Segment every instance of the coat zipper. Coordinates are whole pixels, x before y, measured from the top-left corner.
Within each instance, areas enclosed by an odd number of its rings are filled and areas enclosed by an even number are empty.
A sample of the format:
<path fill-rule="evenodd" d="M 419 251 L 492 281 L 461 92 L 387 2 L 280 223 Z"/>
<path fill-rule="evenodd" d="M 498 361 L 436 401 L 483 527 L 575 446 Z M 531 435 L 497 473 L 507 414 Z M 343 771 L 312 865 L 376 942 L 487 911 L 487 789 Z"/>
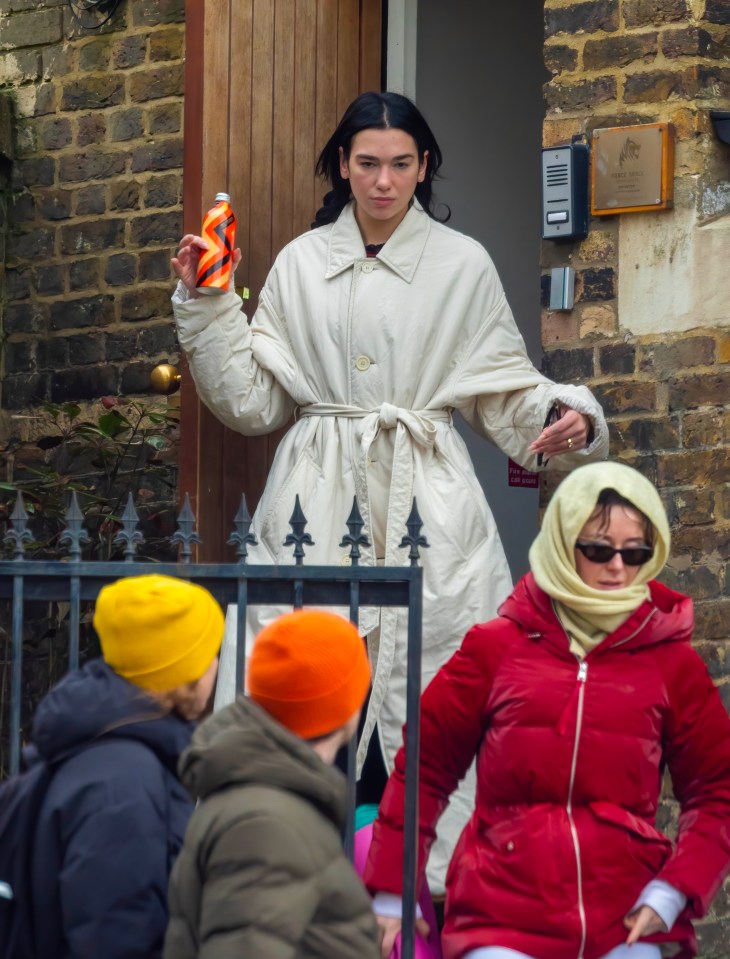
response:
<path fill-rule="evenodd" d="M 577 866 L 578 898 L 578 908 L 581 925 L 581 942 L 577 959 L 583 959 L 587 933 L 585 908 L 583 899 L 581 857 L 580 846 L 577 830 L 573 816 L 572 799 L 577 763 L 577 757 L 582 724 L 584 696 L 588 665 L 584 660 L 579 663 L 577 678 L 579 689 L 575 737 L 571 765 L 569 787 L 566 811 L 568 816 Z"/>
<path fill-rule="evenodd" d="M 587 678 L 588 664 L 585 660 L 580 660 L 577 674 L 578 700 L 575 737 L 571 763 L 569 786 L 566 810 L 569 821 L 577 868 L 578 898 L 578 908 L 581 925 L 581 942 L 577 959 L 583 959 L 587 935 L 587 926 L 582 887 L 582 875 L 580 843 L 573 815 L 572 799 L 577 765 L 577 758 L 579 742 L 582 726 L 585 686 Z M 629 636 L 615 644 L 610 649 L 622 645 L 632 639 L 641 631 L 656 612 L 655 606 L 636 630 Z M 570 639 L 566 632 L 566 638 L 570 644 Z"/>
<path fill-rule="evenodd" d="M 655 614 L 658 608 L 654 607 L 648 614 L 646 618 L 630 635 L 606 648 L 615 649 L 626 643 L 632 639 L 641 631 L 642 631 L 649 621 Z"/>

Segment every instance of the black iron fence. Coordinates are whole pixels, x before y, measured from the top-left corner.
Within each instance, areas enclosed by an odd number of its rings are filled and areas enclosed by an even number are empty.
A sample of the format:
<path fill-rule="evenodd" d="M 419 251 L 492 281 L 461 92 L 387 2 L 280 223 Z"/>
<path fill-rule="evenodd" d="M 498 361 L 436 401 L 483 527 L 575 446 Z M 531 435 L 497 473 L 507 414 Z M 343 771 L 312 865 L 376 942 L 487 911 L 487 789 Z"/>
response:
<path fill-rule="evenodd" d="M 293 547 L 293 565 L 248 565 L 248 549 L 257 543 L 243 495 L 229 543 L 236 548 L 237 562 L 217 563 L 193 563 L 193 546 L 201 542 L 187 494 L 171 542 L 179 551 L 177 563 L 140 560 L 137 554 L 144 541 L 133 500 L 130 494 L 114 544 L 125 558 L 111 561 L 90 561 L 82 559 L 82 549 L 89 539 L 75 492 L 65 515 L 66 526 L 58 542 L 68 549 L 63 559 L 39 560 L 25 558 L 27 545 L 33 538 L 22 496 L 19 492 L 3 542 L 13 551 L 11 559 L 0 559 L 0 603 L 9 610 L 10 634 L 9 772 L 19 771 L 23 738 L 21 723 L 23 648 L 27 604 L 38 601 L 68 604 L 68 669 L 78 669 L 82 610 L 94 602 L 103 585 L 124 577 L 155 573 L 178 577 L 203 585 L 213 594 L 224 609 L 231 603 L 238 606 L 237 627 L 236 682 L 238 692 L 244 685 L 247 606 L 255 605 L 299 607 L 348 607 L 351 621 L 357 626 L 361 607 L 400 607 L 408 610 L 405 809 L 402 959 L 411 959 L 414 953 L 416 889 L 422 610 L 422 570 L 418 565 L 420 548 L 428 546 L 414 499 L 400 548 L 408 549 L 409 566 L 397 567 L 362 566 L 361 549 L 370 546 L 356 499 L 346 522 L 340 547 L 349 547 L 349 565 L 327 566 L 305 564 L 305 547 L 314 545 L 297 495 L 284 545 Z M 347 854 L 352 858 L 355 814 L 355 766 L 356 746 L 353 741 L 348 750 L 348 826 L 345 841 Z"/>

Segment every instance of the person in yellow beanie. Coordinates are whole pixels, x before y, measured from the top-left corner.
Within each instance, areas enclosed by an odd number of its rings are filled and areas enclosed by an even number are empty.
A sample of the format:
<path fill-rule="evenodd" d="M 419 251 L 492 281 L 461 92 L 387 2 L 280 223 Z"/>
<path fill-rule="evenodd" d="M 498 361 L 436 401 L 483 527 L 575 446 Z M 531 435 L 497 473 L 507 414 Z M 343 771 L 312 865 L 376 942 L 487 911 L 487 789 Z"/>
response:
<path fill-rule="evenodd" d="M 319 610 L 297 611 L 281 617 L 263 629 L 254 642 L 247 673 L 248 693 L 206 720 L 197 730 L 180 763 L 181 780 L 198 803 L 170 881 L 170 923 L 165 942 L 164 959 L 196 959 L 199 955 L 264 956 L 268 959 L 378 959 L 377 931 L 368 895 L 343 853 L 341 836 L 346 812 L 345 777 L 333 764 L 339 748 L 353 737 L 371 679 L 365 644 L 355 628 L 340 616 Z"/>
<path fill-rule="evenodd" d="M 177 775 L 180 755 L 190 742 L 195 722 L 209 710 L 225 623 L 218 601 L 202 587 L 163 575 L 124 578 L 100 590 L 93 621 L 103 655 L 63 679 L 41 702 L 33 723 L 32 749 L 38 760 L 50 763 L 55 770 L 38 815 L 32 866 L 32 894 L 38 956 L 74 959 L 93 956 L 108 959 L 160 959 L 167 922 L 167 889 L 171 866 L 181 847 L 193 805 Z"/>

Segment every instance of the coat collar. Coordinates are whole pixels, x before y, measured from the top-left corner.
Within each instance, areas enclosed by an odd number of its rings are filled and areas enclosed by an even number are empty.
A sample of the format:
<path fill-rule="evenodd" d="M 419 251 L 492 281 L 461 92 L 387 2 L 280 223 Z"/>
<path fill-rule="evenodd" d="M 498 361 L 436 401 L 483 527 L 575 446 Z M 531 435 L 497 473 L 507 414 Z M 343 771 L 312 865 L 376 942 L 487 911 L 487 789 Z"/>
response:
<path fill-rule="evenodd" d="M 591 660 L 596 655 L 603 655 L 612 648 L 633 649 L 666 641 L 690 641 L 694 624 L 692 601 L 687 597 L 652 579 L 649 583 L 650 598 L 642 603 L 622 624 L 589 654 Z M 519 581 L 513 592 L 499 608 L 499 614 L 514 621 L 529 632 L 531 638 L 544 640 L 564 658 L 574 659 L 569 652 L 566 635 L 555 612 L 550 598 L 538 587 L 530 571 Z"/>
<path fill-rule="evenodd" d="M 412 281 L 431 229 L 431 220 L 415 197 L 411 206 L 403 220 L 376 257 L 408 283 Z M 330 231 L 327 254 L 326 278 L 330 279 L 364 258 L 363 240 L 354 215 L 354 201 L 351 201 L 343 210 Z"/>

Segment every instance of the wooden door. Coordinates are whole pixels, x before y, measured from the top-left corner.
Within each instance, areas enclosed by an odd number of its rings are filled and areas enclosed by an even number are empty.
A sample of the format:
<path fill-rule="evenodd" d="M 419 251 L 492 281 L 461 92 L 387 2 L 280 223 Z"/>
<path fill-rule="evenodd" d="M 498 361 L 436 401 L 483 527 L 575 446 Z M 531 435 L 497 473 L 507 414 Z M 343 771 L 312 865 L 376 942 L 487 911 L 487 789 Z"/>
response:
<path fill-rule="evenodd" d="M 185 146 L 183 207 L 185 232 L 199 233 L 203 212 L 212 205 L 216 191 L 228 191 L 238 220 L 237 241 L 243 256 L 236 278 L 237 286 L 251 290 L 246 312 L 251 316 L 275 254 L 292 238 L 308 229 L 325 190 L 314 174 L 315 160 L 347 105 L 360 92 L 381 87 L 382 0 L 186 0 Z M 245 491 L 251 511 L 260 497 L 280 434 L 247 439 L 224 428 L 198 400 L 189 373 L 183 364 L 181 412 L 180 496 L 189 491 L 203 542 L 197 553 L 199 561 L 221 561 L 229 554 L 226 545 L 241 495 Z"/>

